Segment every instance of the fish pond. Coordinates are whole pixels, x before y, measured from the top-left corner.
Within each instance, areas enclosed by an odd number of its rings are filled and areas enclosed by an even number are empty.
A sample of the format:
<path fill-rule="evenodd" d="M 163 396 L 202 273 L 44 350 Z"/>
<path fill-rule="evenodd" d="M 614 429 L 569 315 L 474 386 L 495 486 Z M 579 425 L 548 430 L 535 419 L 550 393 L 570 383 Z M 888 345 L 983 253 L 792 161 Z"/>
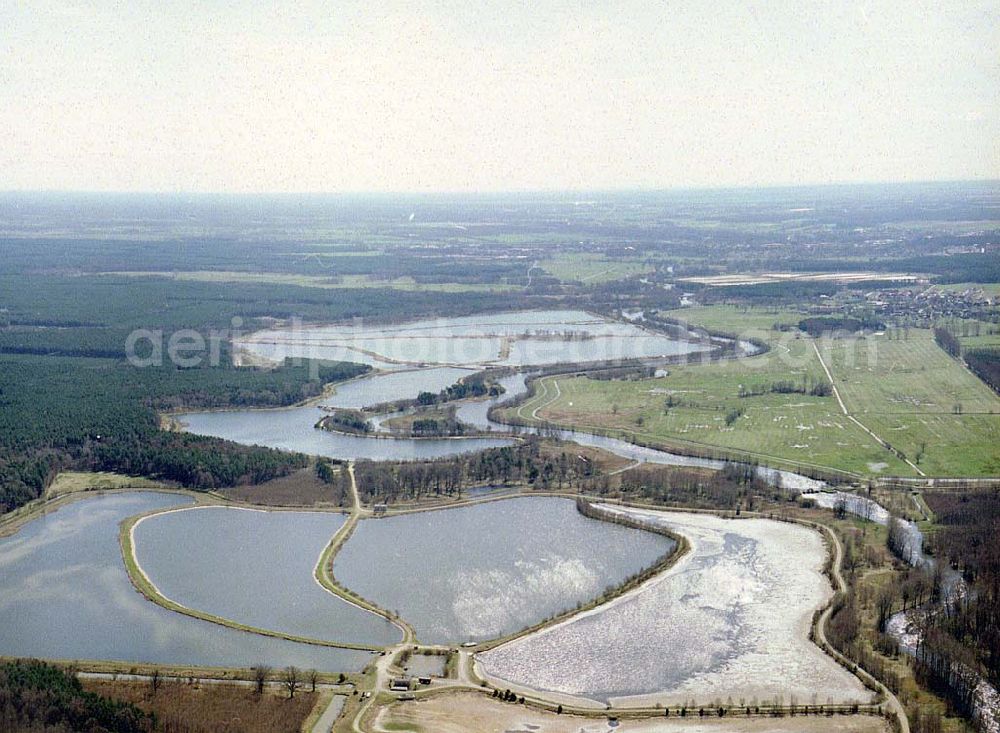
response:
<path fill-rule="evenodd" d="M 397 612 L 415 628 L 418 639 L 426 643 L 450 643 L 490 639 L 509 634 L 592 599 L 650 565 L 675 546 L 671 538 L 582 516 L 572 500 L 552 497 L 520 497 L 462 507 L 363 520 L 335 559 L 333 571 L 339 583 L 383 607 Z"/>
<path fill-rule="evenodd" d="M 315 428 L 324 414 L 319 405 L 357 409 L 399 399 L 413 398 L 423 391 L 436 393 L 486 364 L 525 367 L 556 362 L 582 363 L 613 359 L 665 356 L 706 351 L 710 345 L 675 339 L 628 323 L 601 318 L 582 311 L 561 310 L 505 313 L 367 327 L 354 324 L 260 331 L 237 343 L 238 347 L 260 358 L 279 361 L 292 356 L 357 361 L 393 371 L 366 376 L 337 386 L 335 394 L 314 405 L 283 409 L 222 411 L 178 414 L 175 418 L 190 432 L 259 445 L 342 459 L 399 460 L 432 459 L 512 444 L 508 438 L 487 436 L 450 439 L 375 438 L 331 432 Z M 561 430 L 551 433 L 562 439 L 602 449 L 638 462 L 720 468 L 722 461 L 679 455 L 604 436 Z M 458 405 L 457 419 L 483 431 L 507 431 L 507 426 L 488 420 L 488 408 L 526 392 L 524 374 L 513 374 L 500 379 L 506 393 L 495 400 L 468 401 Z M 757 470 L 768 481 L 792 490 L 819 490 L 824 483 L 790 472 L 760 466 Z"/>
<path fill-rule="evenodd" d="M 319 556 L 346 519 L 346 515 L 326 512 L 264 511 L 225 507 L 199 507 L 157 514 L 141 520 L 134 528 L 134 549 L 139 565 L 162 594 L 181 605 L 243 624 L 312 639 L 378 646 L 393 645 L 401 640 L 401 630 L 383 618 L 351 604 L 321 587 L 312 575 Z"/>
<path fill-rule="evenodd" d="M 304 406 L 288 409 L 244 410 L 192 413 L 177 416 L 188 432 L 222 438 L 249 445 L 257 445 L 340 459 L 399 460 L 430 459 L 510 445 L 514 442 L 509 438 L 493 437 L 397 439 L 388 437 L 368 437 L 324 430 L 316 427 L 316 423 L 326 414 L 316 406 Z"/>
<path fill-rule="evenodd" d="M 675 339 L 634 324 L 607 319 L 577 310 L 553 310 L 497 313 L 464 317 L 431 319 L 391 325 L 338 324 L 325 326 L 274 329 L 258 332 L 238 342 L 237 347 L 261 358 L 277 361 L 289 356 L 361 362 L 381 366 L 388 364 L 429 365 L 487 365 L 523 366 L 556 363 L 582 363 L 646 357 L 659 357 L 707 350 L 709 345 Z"/>
<path fill-rule="evenodd" d="M 822 570 L 827 551 L 819 533 L 798 525 L 761 519 L 729 519 L 692 513 L 664 512 L 604 507 L 665 526 L 689 539 L 691 548 L 675 565 L 639 588 L 590 611 L 485 652 L 476 659 L 482 670 L 501 681 L 599 701 L 630 700 L 647 704 L 698 701 L 702 704 L 727 697 L 766 700 L 794 695 L 799 699 L 842 702 L 867 701 L 870 696 L 861 683 L 807 639 L 813 611 L 825 604 L 833 592 Z"/>
<path fill-rule="evenodd" d="M 70 660 L 108 660 L 126 663 L 153 663 L 181 666 L 247 667 L 264 663 L 276 668 L 290 665 L 332 672 L 359 670 L 371 660 L 371 653 L 309 645 L 239 631 L 172 612 L 147 600 L 132 587 L 122 560 L 119 539 L 119 523 L 127 517 L 163 508 L 188 505 L 191 499 L 174 493 L 130 492 L 92 496 L 74 501 L 28 522 L 13 535 L 0 539 L 0 655 Z"/>

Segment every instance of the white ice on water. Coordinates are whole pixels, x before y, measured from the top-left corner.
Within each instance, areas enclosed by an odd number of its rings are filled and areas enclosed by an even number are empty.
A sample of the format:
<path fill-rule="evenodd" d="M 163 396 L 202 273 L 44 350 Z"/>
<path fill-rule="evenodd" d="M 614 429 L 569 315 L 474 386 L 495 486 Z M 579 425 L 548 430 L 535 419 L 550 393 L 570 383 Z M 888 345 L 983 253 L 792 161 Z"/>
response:
<path fill-rule="evenodd" d="M 519 685 L 599 700 L 644 697 L 649 702 L 723 701 L 796 699 L 798 703 L 865 702 L 872 697 L 856 678 L 832 660 L 808 639 L 813 611 L 826 603 L 833 591 L 822 570 L 827 550 L 819 534 L 802 526 L 763 519 L 730 519 L 693 513 L 665 512 L 608 506 L 604 508 L 661 523 L 689 539 L 691 550 L 670 569 L 635 591 L 570 620 L 486 652 L 478 658 L 486 673 Z"/>

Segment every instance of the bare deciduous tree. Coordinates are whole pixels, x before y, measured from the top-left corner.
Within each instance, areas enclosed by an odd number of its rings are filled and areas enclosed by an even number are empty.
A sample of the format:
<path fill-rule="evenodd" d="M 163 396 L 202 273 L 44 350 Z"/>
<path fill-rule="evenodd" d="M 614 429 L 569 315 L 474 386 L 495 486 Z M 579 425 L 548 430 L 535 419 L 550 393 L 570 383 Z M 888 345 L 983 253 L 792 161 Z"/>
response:
<path fill-rule="evenodd" d="M 295 693 L 299 688 L 301 683 L 299 677 L 299 670 L 294 666 L 288 666 L 284 671 L 282 681 L 289 694 L 289 698 L 292 699 Z"/>
<path fill-rule="evenodd" d="M 261 664 L 254 668 L 254 678 L 257 694 L 261 695 L 268 679 L 271 674 L 271 669 L 269 666 Z"/>
<path fill-rule="evenodd" d="M 886 624 L 891 614 L 895 599 L 895 592 L 891 586 L 883 589 L 876 599 L 876 606 L 878 617 L 878 629 L 884 632 Z"/>

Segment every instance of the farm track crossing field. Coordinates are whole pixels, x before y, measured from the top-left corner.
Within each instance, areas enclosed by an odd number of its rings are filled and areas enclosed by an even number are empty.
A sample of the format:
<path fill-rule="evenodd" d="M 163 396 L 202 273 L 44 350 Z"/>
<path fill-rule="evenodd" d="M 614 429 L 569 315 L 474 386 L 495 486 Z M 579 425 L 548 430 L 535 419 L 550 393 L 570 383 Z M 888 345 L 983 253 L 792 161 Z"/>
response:
<path fill-rule="evenodd" d="M 634 381 L 599 381 L 581 377 L 549 377 L 542 380 L 535 397 L 518 408 L 517 416 L 582 429 L 609 430 L 628 440 L 703 450 L 720 449 L 754 457 L 772 465 L 831 468 L 863 475 L 918 476 L 914 468 L 845 415 L 835 397 L 809 394 L 813 386 L 828 381 L 810 338 L 796 331 L 779 333 L 769 326 L 795 320 L 792 311 L 711 307 L 670 312 L 692 323 L 734 332 L 741 320 L 754 336 L 769 341 L 770 352 L 741 360 L 675 366 L 662 378 Z M 928 330 L 912 329 L 905 333 L 816 341 L 849 413 L 929 476 L 1000 476 L 1000 398 L 968 370 L 938 347 Z"/>
<path fill-rule="evenodd" d="M 928 330 L 912 329 L 901 339 L 876 334 L 862 339 L 826 340 L 819 344 L 848 410 L 883 439 L 902 452 L 929 475 L 1000 475 L 1000 398 L 960 363 L 946 354 L 935 342 Z"/>
<path fill-rule="evenodd" d="M 672 367 L 666 377 L 635 381 L 601 381 L 584 378 L 546 377 L 534 400 L 521 406 L 517 414 L 582 429 L 610 430 L 627 439 L 703 450 L 716 448 L 732 451 L 734 455 L 749 453 L 768 464 L 795 467 L 826 467 L 861 473 L 871 472 L 870 465 L 879 465 L 884 474 L 913 475 L 913 471 L 845 416 L 832 396 L 772 392 L 771 385 L 787 381 L 797 388 L 827 381 L 808 338 L 788 339 L 784 348 L 746 359 Z"/>

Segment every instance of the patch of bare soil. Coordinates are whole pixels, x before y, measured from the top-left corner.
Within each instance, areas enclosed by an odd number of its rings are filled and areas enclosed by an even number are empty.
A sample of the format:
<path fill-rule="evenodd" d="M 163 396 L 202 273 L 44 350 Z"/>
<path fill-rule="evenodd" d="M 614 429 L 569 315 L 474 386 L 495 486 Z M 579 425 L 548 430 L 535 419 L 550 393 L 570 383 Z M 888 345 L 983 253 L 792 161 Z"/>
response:
<path fill-rule="evenodd" d="M 349 506 L 349 497 L 342 497 L 338 481 L 331 484 L 324 482 L 317 477 L 315 468 L 309 467 L 279 478 L 260 484 L 241 486 L 219 490 L 223 495 L 231 499 L 255 504 L 271 506 L 313 506 L 319 504 L 328 504 L 336 506 Z"/>

